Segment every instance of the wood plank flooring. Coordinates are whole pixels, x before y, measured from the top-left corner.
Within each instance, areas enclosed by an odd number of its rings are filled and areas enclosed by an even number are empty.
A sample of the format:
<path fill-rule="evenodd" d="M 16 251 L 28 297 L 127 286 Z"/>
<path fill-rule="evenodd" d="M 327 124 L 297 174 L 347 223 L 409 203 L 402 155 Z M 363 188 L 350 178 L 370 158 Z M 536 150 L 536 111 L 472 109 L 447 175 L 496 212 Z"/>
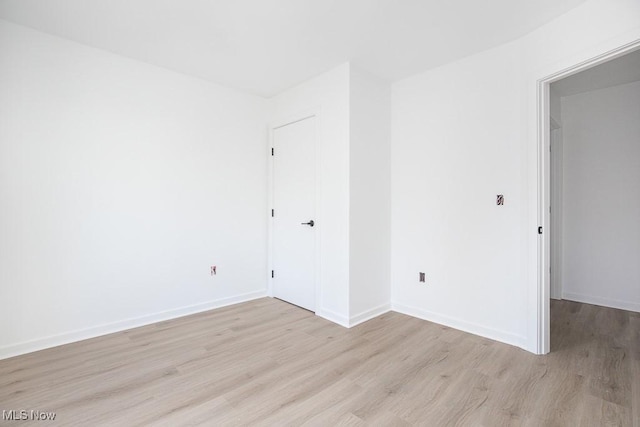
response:
<path fill-rule="evenodd" d="M 640 426 L 640 314 L 565 301 L 552 301 L 552 353 L 538 357 L 517 348 L 396 313 L 388 313 L 351 329 L 344 329 L 295 306 L 273 299 L 267 298 L 0 361 L 0 410 L 25 410 L 56 411 L 55 422 L 0 421 L 0 425 L 138 426 L 226 425 L 393 426 L 467 426 Z"/>

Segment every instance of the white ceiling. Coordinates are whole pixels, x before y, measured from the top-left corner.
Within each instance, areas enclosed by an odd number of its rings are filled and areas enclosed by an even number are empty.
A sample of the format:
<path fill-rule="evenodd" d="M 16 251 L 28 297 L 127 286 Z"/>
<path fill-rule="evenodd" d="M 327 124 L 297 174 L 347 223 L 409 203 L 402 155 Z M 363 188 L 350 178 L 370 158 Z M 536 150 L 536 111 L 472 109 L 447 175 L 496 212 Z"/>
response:
<path fill-rule="evenodd" d="M 381 78 L 394 81 L 517 38 L 585 1 L 582 0 L 230 0 L 0 0 L 0 18 L 115 53 L 267 97 L 317 75 L 348 60 Z"/>
<path fill-rule="evenodd" d="M 569 96 L 589 91 L 597 90 L 619 85 L 640 81 L 640 49 L 625 55 L 552 83 L 551 87 L 555 94 L 561 96 Z"/>

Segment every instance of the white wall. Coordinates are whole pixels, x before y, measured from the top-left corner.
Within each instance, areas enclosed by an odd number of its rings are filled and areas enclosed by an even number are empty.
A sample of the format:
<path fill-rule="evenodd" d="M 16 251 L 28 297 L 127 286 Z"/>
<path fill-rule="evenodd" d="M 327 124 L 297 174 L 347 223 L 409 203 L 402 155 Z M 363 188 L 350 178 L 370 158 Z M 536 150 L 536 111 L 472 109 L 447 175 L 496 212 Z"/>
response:
<path fill-rule="evenodd" d="M 519 146 L 521 120 L 517 106 L 519 102 L 519 47 L 512 43 L 465 60 L 393 84 L 392 152 L 392 305 L 397 310 L 512 343 L 521 343 L 523 334 L 525 302 L 523 295 L 521 259 L 517 249 L 523 245 L 519 231 L 519 219 L 522 215 Z M 505 206 L 496 206 L 497 194 L 504 194 Z M 426 284 L 418 282 L 418 272 L 426 272 Z"/>
<path fill-rule="evenodd" d="M 537 104 L 537 81 L 552 74 L 640 38 L 640 2 L 633 0 L 591 0 L 524 37 L 513 42 L 395 83 L 392 87 L 392 268 L 392 305 L 395 309 L 510 343 L 538 352 L 538 255 Z M 427 272 L 427 285 L 420 285 L 416 279 L 419 271 Z M 495 194 L 505 194 L 505 206 L 495 206 Z"/>
<path fill-rule="evenodd" d="M 562 245 L 563 241 L 562 216 L 562 194 L 563 190 L 562 183 L 563 146 L 562 127 L 552 127 L 550 134 L 550 168 L 549 172 L 550 182 L 550 201 L 551 205 L 550 216 L 550 233 L 548 234 L 550 242 L 550 298 L 557 299 L 562 299 Z"/>
<path fill-rule="evenodd" d="M 294 120 L 309 112 L 318 112 L 320 128 L 320 168 L 319 173 L 320 211 L 317 220 L 320 243 L 320 300 L 317 305 L 317 314 L 344 325 L 349 325 L 349 153 L 349 91 L 350 65 L 346 63 L 315 78 L 271 98 L 272 123 L 284 124 L 288 120 Z"/>
<path fill-rule="evenodd" d="M 388 310 L 390 301 L 390 120 L 390 85 L 352 66 L 350 82 L 350 286 L 350 323 L 354 324 L 370 318 Z"/>
<path fill-rule="evenodd" d="M 561 97 L 554 89 L 552 84 L 549 91 L 550 139 L 551 150 L 550 161 L 550 201 L 551 205 L 550 218 L 550 293 L 550 297 L 554 299 L 561 299 L 561 295 L 562 235 L 561 219 L 562 215 L 561 203 L 562 185 L 562 132 Z"/>
<path fill-rule="evenodd" d="M 0 21 L 0 302 L 0 358 L 15 354 L 258 296 L 266 293 L 266 101 L 218 86 Z M 216 263 L 219 275 L 211 278 L 208 266 Z"/>
<path fill-rule="evenodd" d="M 564 144 L 563 159 L 563 261 L 563 298 L 631 310 L 640 311 L 640 209 L 640 82 L 628 84 L 562 98 Z"/>

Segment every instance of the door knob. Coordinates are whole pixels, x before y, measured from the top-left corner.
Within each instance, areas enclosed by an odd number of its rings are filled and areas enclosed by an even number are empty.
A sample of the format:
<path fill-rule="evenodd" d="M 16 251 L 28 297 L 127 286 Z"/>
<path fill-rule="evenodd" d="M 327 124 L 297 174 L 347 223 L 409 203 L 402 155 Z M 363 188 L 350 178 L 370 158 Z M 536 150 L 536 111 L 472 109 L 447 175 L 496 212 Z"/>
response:
<path fill-rule="evenodd" d="M 314 220 L 310 220 L 310 221 L 305 223 L 301 223 L 301 225 L 310 225 L 308 226 L 313 227 L 315 224 Z"/>

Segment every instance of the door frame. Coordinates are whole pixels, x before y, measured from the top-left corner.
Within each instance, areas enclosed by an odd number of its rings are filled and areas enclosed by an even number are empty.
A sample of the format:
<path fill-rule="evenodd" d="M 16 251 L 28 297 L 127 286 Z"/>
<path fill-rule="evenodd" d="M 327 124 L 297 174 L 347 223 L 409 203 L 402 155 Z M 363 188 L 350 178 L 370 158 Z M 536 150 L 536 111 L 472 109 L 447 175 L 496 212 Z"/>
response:
<path fill-rule="evenodd" d="M 550 166 L 550 84 L 556 81 L 640 49 L 640 39 L 636 38 L 632 41 L 617 46 L 569 66 L 548 74 L 536 80 L 536 127 L 537 177 L 536 181 L 537 189 L 537 201 L 536 205 L 537 225 L 543 227 L 543 233 L 537 236 L 537 281 L 535 349 L 535 354 L 547 354 L 550 350 L 550 249 L 551 242 L 550 233 Z"/>
<path fill-rule="evenodd" d="M 321 215 L 321 183 L 320 178 L 321 156 L 320 109 L 309 109 L 273 121 L 268 125 L 267 157 L 268 161 L 267 170 L 268 204 L 266 213 L 268 218 L 267 255 L 267 269 L 266 273 L 268 278 L 267 295 L 274 298 L 274 280 L 271 276 L 271 271 L 275 270 L 273 252 L 274 254 L 274 225 L 270 210 L 274 208 L 275 181 L 274 176 L 274 157 L 271 153 L 274 148 L 274 131 L 279 128 L 314 117 L 314 154 L 315 169 L 314 173 L 315 201 L 314 206 L 315 218 L 314 255 L 314 312 L 318 313 L 322 294 L 321 289 L 321 234 L 323 223 Z"/>

